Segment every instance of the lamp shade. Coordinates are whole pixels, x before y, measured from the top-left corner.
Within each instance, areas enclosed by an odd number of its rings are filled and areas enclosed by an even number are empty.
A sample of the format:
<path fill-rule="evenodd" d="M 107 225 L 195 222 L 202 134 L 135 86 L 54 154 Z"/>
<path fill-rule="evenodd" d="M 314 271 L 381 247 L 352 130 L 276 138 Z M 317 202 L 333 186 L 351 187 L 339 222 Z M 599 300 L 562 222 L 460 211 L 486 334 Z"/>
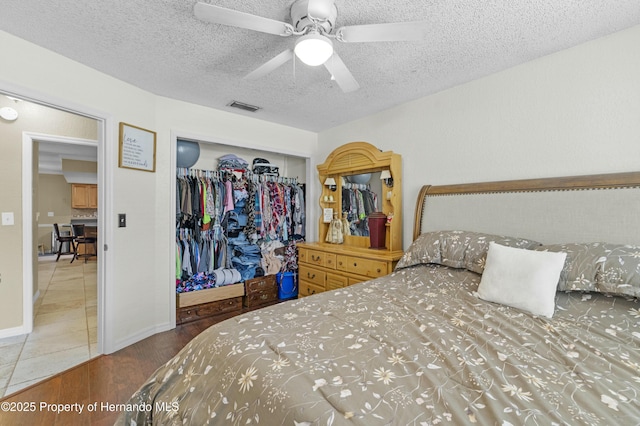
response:
<path fill-rule="evenodd" d="M 383 170 L 382 172 L 381 170 L 380 179 L 382 180 L 386 179 L 390 179 L 391 177 L 390 170 Z"/>
<path fill-rule="evenodd" d="M 336 184 L 336 182 L 334 178 L 330 177 L 327 177 L 324 183 L 325 186 L 335 186 Z"/>
<path fill-rule="evenodd" d="M 322 35 L 315 33 L 310 33 L 299 38 L 296 42 L 294 50 L 297 57 L 304 63 L 311 66 L 318 66 L 323 64 L 333 55 L 333 45 L 330 39 Z"/>

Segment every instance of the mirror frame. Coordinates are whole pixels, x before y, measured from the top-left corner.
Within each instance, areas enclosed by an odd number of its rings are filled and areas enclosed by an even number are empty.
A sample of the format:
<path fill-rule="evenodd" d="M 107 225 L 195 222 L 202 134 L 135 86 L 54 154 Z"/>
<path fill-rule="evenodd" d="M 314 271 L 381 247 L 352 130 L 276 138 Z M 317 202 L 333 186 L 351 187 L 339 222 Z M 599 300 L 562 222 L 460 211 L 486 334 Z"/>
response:
<path fill-rule="evenodd" d="M 350 142 L 339 147 L 330 153 L 324 163 L 317 166 L 321 188 L 319 203 L 320 207 L 319 230 L 318 240 L 323 242 L 330 225 L 324 221 L 324 209 L 329 208 L 339 212 L 341 216 L 343 176 L 359 174 L 380 172 L 384 170 L 389 170 L 393 179 L 393 187 L 388 187 L 382 184 L 383 192 L 380 196 L 379 205 L 380 211 L 388 216 L 392 215 L 392 219 L 386 225 L 385 249 L 389 251 L 402 251 L 402 171 L 401 156 L 391 151 L 383 152 L 368 142 Z M 364 248 L 368 248 L 370 244 L 370 237 L 346 236 L 343 245 Z M 324 185 L 325 179 L 332 177 L 336 183 L 336 190 L 333 191 Z M 332 201 L 325 201 L 325 197 L 334 199 Z"/>

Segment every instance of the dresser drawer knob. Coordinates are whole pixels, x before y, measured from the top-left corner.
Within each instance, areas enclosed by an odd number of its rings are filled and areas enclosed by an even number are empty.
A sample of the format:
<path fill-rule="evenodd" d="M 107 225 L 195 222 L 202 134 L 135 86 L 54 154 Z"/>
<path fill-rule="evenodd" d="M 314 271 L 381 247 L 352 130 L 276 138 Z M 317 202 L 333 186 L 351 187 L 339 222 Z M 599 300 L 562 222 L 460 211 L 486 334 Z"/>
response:
<path fill-rule="evenodd" d="M 379 267 L 377 270 L 378 273 L 381 273 L 381 269 Z"/>
<path fill-rule="evenodd" d="M 312 288 L 307 287 L 307 294 L 315 294 L 315 290 L 310 289 Z"/>
<path fill-rule="evenodd" d="M 321 256 L 319 256 L 311 255 L 311 257 L 312 261 L 316 262 L 321 260 Z"/>
<path fill-rule="evenodd" d="M 357 263 L 355 261 L 353 264 L 354 267 L 357 267 Z"/>
<path fill-rule="evenodd" d="M 312 274 L 308 272 L 307 275 L 307 277 L 311 279 L 315 278 L 315 274 Z"/>

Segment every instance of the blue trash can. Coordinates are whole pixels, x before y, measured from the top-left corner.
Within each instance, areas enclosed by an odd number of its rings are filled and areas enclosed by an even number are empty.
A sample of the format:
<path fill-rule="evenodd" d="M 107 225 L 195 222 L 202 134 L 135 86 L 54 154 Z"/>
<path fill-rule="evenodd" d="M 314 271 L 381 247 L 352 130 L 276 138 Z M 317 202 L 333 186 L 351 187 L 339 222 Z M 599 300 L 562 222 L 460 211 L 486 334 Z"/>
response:
<path fill-rule="evenodd" d="M 280 272 L 276 274 L 276 278 L 278 286 L 278 298 L 282 300 L 297 297 L 298 293 L 297 278 L 297 273 L 291 272 Z"/>

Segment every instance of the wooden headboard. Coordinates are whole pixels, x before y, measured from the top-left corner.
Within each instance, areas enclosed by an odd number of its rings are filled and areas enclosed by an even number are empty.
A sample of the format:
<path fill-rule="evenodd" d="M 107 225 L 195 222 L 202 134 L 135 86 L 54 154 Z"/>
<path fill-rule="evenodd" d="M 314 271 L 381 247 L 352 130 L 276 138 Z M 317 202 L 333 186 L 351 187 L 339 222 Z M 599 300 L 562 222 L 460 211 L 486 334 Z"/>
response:
<path fill-rule="evenodd" d="M 622 244 L 640 245 L 640 172 L 488 182 L 436 186 L 426 185 L 421 188 L 416 205 L 413 235 L 414 240 L 423 232 L 456 229 L 530 238 L 546 244 L 566 242 L 590 242 L 599 241 Z"/>

